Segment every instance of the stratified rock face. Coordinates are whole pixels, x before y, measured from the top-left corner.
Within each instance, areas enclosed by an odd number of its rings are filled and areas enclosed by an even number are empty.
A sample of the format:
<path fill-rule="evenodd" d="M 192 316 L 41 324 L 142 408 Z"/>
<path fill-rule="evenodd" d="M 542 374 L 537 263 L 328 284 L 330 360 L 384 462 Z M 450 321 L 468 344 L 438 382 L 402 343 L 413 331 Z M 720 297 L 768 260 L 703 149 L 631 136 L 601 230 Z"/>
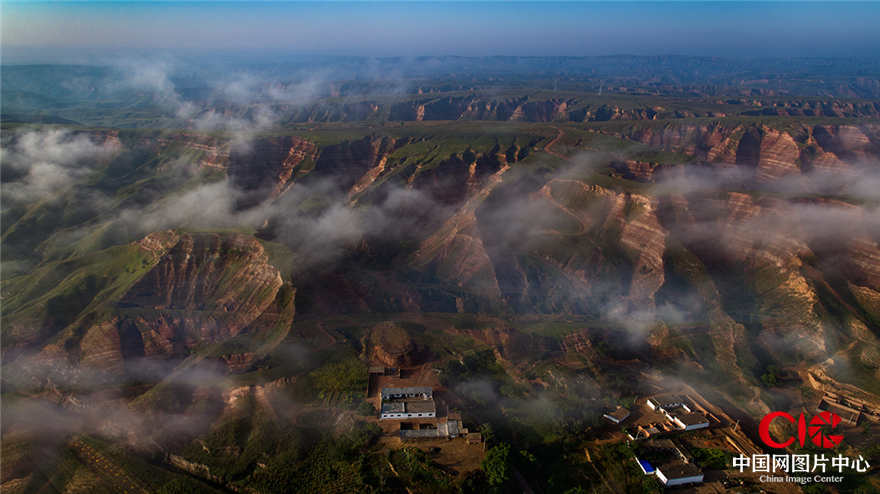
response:
<path fill-rule="evenodd" d="M 184 132 L 169 137 L 165 136 L 156 138 L 142 138 L 135 145 L 159 150 L 179 146 L 198 154 L 197 164 L 201 168 L 225 169 L 230 155 L 228 143 L 220 138 Z"/>
<path fill-rule="evenodd" d="M 880 291 L 880 244 L 872 239 L 861 236 L 855 236 L 846 242 L 846 272 L 848 276 L 854 283 L 868 287 L 876 291 Z"/>
<path fill-rule="evenodd" d="M 88 329 L 80 344 L 81 353 L 80 363 L 86 366 L 111 371 L 119 372 L 123 367 L 124 362 L 121 341 L 116 325 L 116 321 L 108 321 L 95 325 Z"/>
<path fill-rule="evenodd" d="M 280 272 L 268 262 L 268 257 L 257 240 L 246 235 L 181 234 L 178 240 L 161 258 L 158 262 L 123 298 L 119 305 L 127 309 L 139 308 L 149 309 L 134 317 L 143 334 L 145 345 L 153 351 L 159 352 L 174 345 L 190 346 L 203 342 L 211 342 L 235 335 L 258 317 L 272 302 L 282 284 Z"/>
<path fill-rule="evenodd" d="M 140 240 L 134 243 L 140 248 L 151 255 L 155 261 L 162 257 L 173 247 L 180 241 L 180 234 L 176 231 L 170 230 L 156 232 L 150 233 Z"/>
<path fill-rule="evenodd" d="M 665 281 L 663 256 L 666 246 L 667 231 L 660 225 L 656 212 L 656 203 L 645 196 L 630 195 L 624 206 L 623 224 L 620 239 L 621 247 L 632 253 L 633 265 L 633 274 L 629 289 L 629 300 L 634 306 L 649 307 L 653 306 L 655 294 Z"/>
<path fill-rule="evenodd" d="M 623 177 L 627 179 L 643 182 L 651 182 L 656 168 L 658 168 L 658 164 L 638 161 L 634 160 L 626 160 L 622 161 L 614 161 L 609 165 Z"/>
<path fill-rule="evenodd" d="M 591 121 L 638 121 L 662 119 L 685 119 L 697 116 L 718 118 L 733 114 L 753 116 L 789 116 L 875 117 L 880 113 L 876 104 L 868 103 L 858 104 L 837 101 L 825 102 L 808 102 L 796 100 L 782 102 L 774 101 L 774 107 L 761 107 L 766 103 L 757 100 L 745 101 L 730 101 L 731 106 L 724 111 L 667 109 L 661 106 L 622 107 L 616 104 L 598 103 L 578 98 L 553 98 L 542 100 L 524 96 L 501 98 L 485 95 L 469 94 L 464 96 L 423 95 L 415 100 L 387 104 L 371 102 L 360 103 L 364 111 L 351 111 L 351 104 L 331 104 L 323 103 L 296 111 L 293 120 L 303 122 L 346 120 L 358 116 L 369 118 L 382 114 L 393 121 L 471 120 L 517 121 L 541 122 L 564 121 L 584 122 Z"/>
<path fill-rule="evenodd" d="M 782 360 L 802 358 L 818 358 L 826 352 L 827 327 L 823 318 L 815 278 L 819 276 L 806 267 L 802 259 L 815 256 L 804 238 L 798 238 L 792 230 L 775 228 L 784 218 L 793 216 L 791 205 L 783 201 L 769 199 L 760 201 L 745 193 L 729 193 L 723 198 L 694 197 L 684 202 L 680 199 L 670 207 L 680 209 L 674 215 L 664 214 L 664 224 L 707 268 L 708 273 L 716 278 L 724 306 L 752 325 L 753 339 L 748 344 L 766 354 L 780 356 Z M 731 327 L 728 323 L 722 324 L 727 317 L 716 304 L 708 313 L 718 328 Z M 747 343 L 731 331 L 728 336 L 734 345 Z"/>
<path fill-rule="evenodd" d="M 491 260 L 485 248 L 477 222 L 476 210 L 501 182 L 504 174 L 509 168 L 503 155 L 494 154 L 495 160 L 486 160 L 490 163 L 488 167 L 482 159 L 476 159 L 468 168 L 470 172 L 466 182 L 472 191 L 469 198 L 456 213 L 446 220 L 440 228 L 422 240 L 418 249 L 410 259 L 411 263 L 421 269 L 431 271 L 440 279 L 449 281 L 484 300 L 494 303 L 501 300 L 501 294 Z M 487 167 L 495 172 L 482 180 L 479 177 Z M 461 311 L 465 309 L 461 300 L 456 300 L 457 310 Z M 432 169 L 431 176 L 437 176 L 436 171 Z M 496 163 L 501 164 L 500 168 L 494 168 Z"/>
<path fill-rule="evenodd" d="M 880 250 L 874 237 L 861 231 L 824 245 L 786 219 L 809 199 L 752 193 L 803 182 L 784 178 L 817 170 L 847 170 L 852 159 L 875 156 L 878 131 L 870 126 L 800 126 L 784 131 L 765 126 L 655 122 L 607 127 L 649 146 L 688 155 L 683 164 L 661 164 L 615 156 L 610 177 L 585 176 L 519 167 L 515 162 L 546 139 L 512 140 L 444 147 L 429 157 L 430 137 L 397 138 L 371 136 L 316 148 L 313 143 L 294 137 L 258 138 L 249 150 L 226 155 L 211 141 L 186 141 L 184 146 L 218 160 L 236 187 L 264 199 L 280 193 L 292 182 L 326 181 L 337 185 L 353 207 L 379 205 L 388 189 L 403 188 L 428 202 L 432 215 L 406 204 L 388 215 L 425 214 L 402 238 L 365 235 L 335 267 L 303 272 L 300 309 L 305 313 L 435 312 L 578 313 L 609 321 L 629 321 L 636 312 L 647 321 L 658 321 L 675 295 L 671 278 L 689 287 L 699 305 L 698 322 L 677 323 L 698 334 L 707 357 L 695 357 L 702 366 L 718 365 L 730 375 L 746 380 L 766 355 L 789 355 L 779 361 L 819 358 L 834 351 L 838 336 L 829 320 L 828 292 L 856 308 L 862 324 L 873 327 L 864 314 L 880 319 Z M 285 287 L 257 241 L 244 235 L 188 234 L 170 231 L 153 233 L 135 244 L 148 260 L 138 262 L 142 276 L 104 319 L 77 322 L 68 339 L 44 352 L 65 356 L 71 347 L 82 364 L 116 370 L 130 356 L 183 355 L 201 345 L 242 335 L 218 355 L 229 372 L 246 372 L 265 354 L 238 344 L 258 332 L 274 339 L 278 326 L 291 326 L 293 306 L 280 303 Z M 542 102 L 519 99 L 485 108 L 478 99 L 423 100 L 413 110 L 417 119 L 447 118 L 458 112 L 509 119 L 556 119 L 570 110 L 568 100 Z M 373 328 L 364 342 L 364 356 L 391 366 L 412 365 L 417 352 L 402 328 L 390 325 Z M 672 190 L 623 181 L 660 182 L 673 169 L 683 177 L 723 167 L 745 177 L 732 192 L 710 188 Z M 556 352 L 543 342 L 504 330 L 480 333 L 507 358 L 525 358 L 533 350 Z M 654 351 L 671 359 L 688 351 L 668 344 L 670 340 L 691 338 L 670 322 L 667 327 L 640 332 Z M 620 108 L 604 107 L 583 118 L 624 119 Z M 853 204 L 824 204 L 818 199 L 810 206 L 866 209 Z"/>
<path fill-rule="evenodd" d="M 368 273 L 345 270 L 323 275 L 320 281 L 299 287 L 311 294 L 303 311 L 334 312 L 407 310 L 411 311 L 476 311 L 489 309 L 485 302 L 498 305 L 500 296 L 490 260 L 485 251 L 476 221 L 475 210 L 501 181 L 505 172 L 511 168 L 510 164 L 527 155 L 528 151 L 515 143 L 503 146 L 499 143 L 479 151 L 469 149 L 437 159 L 423 168 L 419 162 L 402 170 L 398 161 L 395 167 L 386 167 L 389 152 L 406 141 L 389 142 L 374 140 L 371 146 L 362 145 L 365 141 L 350 142 L 334 147 L 336 153 L 345 150 L 367 153 L 354 156 L 354 164 L 366 157 L 368 162 L 378 158 L 378 163 L 364 173 L 348 191 L 348 197 L 356 203 L 358 194 L 371 187 L 376 196 L 381 197 L 387 188 L 404 187 L 417 192 L 411 202 L 402 203 L 386 213 L 401 215 L 407 227 L 402 240 L 389 245 L 386 238 L 367 238 L 357 252 L 361 260 L 370 259 L 373 265 L 411 266 L 428 277 L 458 286 L 452 291 L 403 281 L 382 272 Z M 363 168 L 352 169 L 352 163 L 333 161 L 325 150 L 316 168 L 308 177 L 330 175 L 334 183 L 348 184 Z M 401 254 L 400 263 L 390 263 L 383 252 L 391 256 Z M 416 247 L 414 252 L 408 250 L 409 243 Z M 395 175 L 383 182 L 389 172 Z M 349 175 L 338 177 L 334 172 Z M 484 303 L 473 303 L 475 298 Z M 381 182 L 377 188 L 372 182 Z"/>
<path fill-rule="evenodd" d="M 234 149 L 230 152 L 227 172 L 234 185 L 246 192 L 254 192 L 253 197 L 249 202 L 257 202 L 279 195 L 291 180 L 297 167 L 307 159 L 313 160 L 318 152 L 314 143 L 295 136 L 280 137 L 259 139 L 240 149 Z"/>
<path fill-rule="evenodd" d="M 789 131 L 778 130 L 765 126 L 725 126 L 720 123 L 701 125 L 668 123 L 661 127 L 635 125 L 620 132 L 621 136 L 655 147 L 686 154 L 701 162 L 712 164 L 734 163 L 754 170 L 753 179 L 757 182 L 770 182 L 806 171 L 815 170 L 833 172 L 880 156 L 880 136 L 875 125 L 865 124 L 857 127 L 850 125 L 805 127 Z M 626 178 L 650 182 L 653 178 L 644 166 L 633 162 L 615 163 L 615 168 Z"/>
<path fill-rule="evenodd" d="M 800 153 L 797 145 L 789 134 L 764 127 L 749 129 L 743 136 L 736 151 L 736 164 L 755 168 L 755 179 L 760 182 L 772 181 L 787 175 L 801 172 L 798 163 Z"/>
<path fill-rule="evenodd" d="M 646 127 L 635 126 L 622 132 L 623 136 L 648 145 L 670 151 L 681 152 L 711 162 L 733 163 L 736 159 L 736 148 L 741 131 L 741 127 L 724 127 L 720 124 L 714 123 L 705 125 L 683 124 L 666 124 L 659 128 L 650 126 Z"/>
<path fill-rule="evenodd" d="M 492 268 L 470 272 L 470 277 L 459 281 L 474 286 L 476 276 L 494 275 L 494 279 L 482 279 L 483 286 L 496 285 L 505 303 L 513 310 L 527 312 L 573 312 L 593 314 L 612 309 L 626 311 L 636 308 L 651 310 L 654 305 L 654 295 L 664 281 L 663 258 L 666 232 L 657 220 L 655 204 L 647 197 L 616 192 L 577 180 L 555 178 L 523 198 L 522 192 L 506 192 L 499 198 L 492 198 L 476 212 L 482 244 Z M 516 203 L 508 203 L 507 193 L 520 198 Z"/>
<path fill-rule="evenodd" d="M 814 170 L 820 172 L 831 173 L 848 168 L 849 164 L 845 162 L 832 152 L 828 152 L 824 150 L 817 144 L 815 140 L 811 137 L 808 141 L 806 146 L 801 153 L 801 162 L 805 171 L 810 171 Z"/>
<path fill-rule="evenodd" d="M 840 126 L 816 126 L 813 130 L 813 136 L 818 144 L 826 151 L 833 153 L 839 158 L 847 160 L 856 160 L 865 159 L 869 153 L 876 153 L 878 146 L 872 143 L 870 139 L 863 130 L 857 127 L 848 125 L 842 125 Z"/>
<path fill-rule="evenodd" d="M 390 120 L 411 120 L 420 121 L 443 120 L 500 120 L 546 122 L 577 118 L 581 121 L 585 119 L 585 112 L 575 113 L 567 111 L 572 100 L 552 99 L 540 101 L 529 101 L 528 97 L 500 99 L 485 99 L 471 95 L 462 97 L 448 97 L 393 104 L 390 110 Z"/>
<path fill-rule="evenodd" d="M 381 138 L 366 137 L 359 140 L 340 143 L 322 148 L 318 157 L 313 171 L 309 174 L 310 178 L 325 178 L 332 177 L 341 190 L 348 191 L 354 188 L 363 188 L 364 177 L 372 171 L 379 167 L 378 172 L 372 172 L 378 175 L 384 167 L 384 161 L 395 148 L 399 144 L 397 140 L 389 137 Z"/>
<path fill-rule="evenodd" d="M 798 165 L 799 149 L 792 137 L 787 133 L 765 128 L 763 133 L 757 166 L 757 181 L 771 181 L 792 174 L 801 173 Z"/>

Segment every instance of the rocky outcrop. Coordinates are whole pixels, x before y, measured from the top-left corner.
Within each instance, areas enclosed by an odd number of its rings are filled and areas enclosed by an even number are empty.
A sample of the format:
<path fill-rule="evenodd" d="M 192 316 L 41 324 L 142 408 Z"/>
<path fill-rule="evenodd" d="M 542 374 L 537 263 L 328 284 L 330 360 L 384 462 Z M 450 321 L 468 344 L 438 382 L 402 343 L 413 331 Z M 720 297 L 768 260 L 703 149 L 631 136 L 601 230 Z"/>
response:
<path fill-rule="evenodd" d="M 617 172 L 624 178 L 644 182 L 649 182 L 653 181 L 654 174 L 655 170 L 659 167 L 658 163 L 645 162 L 634 160 L 616 160 L 611 162 L 609 166 Z"/>
<path fill-rule="evenodd" d="M 182 132 L 170 136 L 148 137 L 140 138 L 130 145 L 134 147 L 152 148 L 162 150 L 179 147 L 189 151 L 195 154 L 199 168 L 204 168 L 225 170 L 230 155 L 228 142 L 221 138 L 194 133 Z"/>
<path fill-rule="evenodd" d="M 295 136 L 257 139 L 241 149 L 235 149 L 230 153 L 227 168 L 228 176 L 236 186 L 246 192 L 256 192 L 252 201 L 259 201 L 279 195 L 289 183 L 297 167 L 305 161 L 315 159 L 318 151 L 314 143 Z"/>
<path fill-rule="evenodd" d="M 166 231 L 152 232 L 134 243 L 148 253 L 153 260 L 157 260 L 161 258 L 174 246 L 180 241 L 180 233 L 174 230 L 164 230 Z"/>
<path fill-rule="evenodd" d="M 252 370 L 259 364 L 261 359 L 277 347 L 288 335 L 292 327 L 296 310 L 295 303 L 296 290 L 289 282 L 285 282 L 278 291 L 274 301 L 251 323 L 243 330 L 244 336 L 240 341 L 236 341 L 230 350 L 223 351 L 218 358 L 226 365 L 226 370 L 231 373 L 242 373 Z"/>
<path fill-rule="evenodd" d="M 618 135 L 656 148 L 690 155 L 696 162 L 716 165 L 735 163 L 751 171 L 751 179 L 757 184 L 771 182 L 804 172 L 835 173 L 854 165 L 858 166 L 880 155 L 880 136 L 874 124 L 850 125 L 821 125 L 813 127 L 802 126 L 793 130 L 782 130 L 763 125 L 748 126 L 738 125 L 726 125 L 721 121 L 703 125 L 666 123 L 661 126 L 637 124 L 622 130 Z M 655 167 L 631 160 L 619 160 L 612 163 L 613 168 L 626 178 L 641 181 L 655 180 Z"/>
<path fill-rule="evenodd" d="M 446 120 L 503 120 L 541 122 L 546 122 L 569 119 L 568 107 L 571 101 L 559 99 L 539 100 L 530 101 L 527 96 L 504 99 L 490 99 L 472 95 L 460 97 L 450 97 L 431 99 L 422 99 L 410 102 L 395 103 L 390 110 L 390 120 L 413 120 L 417 121 Z"/>
<path fill-rule="evenodd" d="M 633 265 L 633 273 L 629 289 L 629 302 L 635 307 L 645 308 L 653 306 L 654 295 L 664 282 L 664 265 L 663 256 L 666 246 L 667 233 L 658 220 L 656 212 L 656 202 L 642 196 L 633 194 L 628 197 L 624 209 L 623 224 L 619 241 L 622 248 L 632 253 Z"/>
<path fill-rule="evenodd" d="M 800 153 L 799 149 L 793 138 L 787 133 L 765 127 L 749 129 L 741 138 L 736 154 L 736 164 L 755 168 L 755 179 L 759 182 L 766 182 L 781 178 L 787 175 L 801 173 L 798 164 Z"/>
<path fill-rule="evenodd" d="M 813 279 L 805 274 L 804 259 L 815 255 L 804 240 L 793 236 L 791 231 L 780 231 L 769 226 L 781 216 L 787 214 L 787 203 L 775 200 L 756 201 L 750 194 L 728 193 L 724 199 L 695 198 L 680 201 L 670 207 L 688 210 L 676 212 L 674 217 L 664 210 L 663 224 L 695 254 L 711 276 L 718 276 L 718 287 L 725 304 L 751 316 L 743 321 L 751 325 L 753 342 L 759 345 L 755 351 L 762 355 L 774 355 L 784 359 L 814 359 L 825 353 L 827 328 L 823 318 L 819 295 Z M 716 325 L 728 317 L 714 307 Z M 725 326 L 735 329 L 726 321 Z"/>
<path fill-rule="evenodd" d="M 119 332 L 117 330 L 117 321 L 113 320 L 97 324 L 89 328 L 81 340 L 80 347 L 81 354 L 80 359 L 81 364 L 87 366 L 113 372 L 120 372 L 124 366 L 124 362 Z"/>
<path fill-rule="evenodd" d="M 422 240 L 417 251 L 411 256 L 409 262 L 420 269 L 426 269 L 442 280 L 450 281 L 483 299 L 495 302 L 500 300 L 500 292 L 491 260 L 485 248 L 477 222 L 476 210 L 502 181 L 504 173 L 510 168 L 504 156 L 496 153 L 491 155 L 496 161 L 481 164 L 477 157 L 468 168 L 469 172 L 466 182 L 471 184 L 469 188 L 475 189 L 457 212 L 447 219 L 439 229 Z M 477 169 L 479 165 L 481 175 L 486 167 L 495 172 L 484 180 L 478 180 Z M 459 310 L 463 310 L 462 302 L 458 301 Z M 429 176 L 438 177 L 437 172 L 432 172 Z M 495 170 L 496 162 L 501 166 Z"/>
<path fill-rule="evenodd" d="M 635 125 L 621 132 L 622 136 L 650 146 L 668 151 L 680 152 L 710 162 L 734 163 L 736 159 L 736 149 L 742 134 L 742 128 L 738 126 L 726 126 L 718 122 L 700 125 L 690 124 L 665 124 L 659 127 L 655 126 L 643 126 Z"/>
<path fill-rule="evenodd" d="M 546 122 L 559 121 L 587 122 L 620 121 L 644 121 L 662 119 L 685 119 L 697 117 L 723 118 L 729 115 L 786 117 L 791 116 L 827 116 L 831 117 L 868 118 L 880 115 L 880 107 L 875 103 L 857 103 L 832 100 L 828 101 L 806 101 L 794 99 L 788 101 L 752 99 L 732 99 L 717 101 L 715 105 L 723 105 L 720 110 L 686 109 L 671 109 L 656 105 L 648 106 L 624 106 L 608 103 L 597 103 L 593 100 L 579 97 L 539 99 L 526 95 L 502 98 L 472 93 L 464 96 L 422 96 L 413 100 L 393 103 L 387 106 L 373 102 L 361 103 L 372 105 L 369 112 L 348 112 L 345 108 L 332 104 L 317 105 L 311 109 L 302 109 L 295 118 L 299 121 L 338 121 L 344 115 L 372 117 L 384 116 L 393 121 L 476 120 Z"/>
<path fill-rule="evenodd" d="M 383 322 L 371 328 L 363 343 L 368 361 L 377 362 L 389 367 L 399 368 L 414 365 L 418 358 L 416 346 L 405 329 L 391 322 Z"/>
<path fill-rule="evenodd" d="M 400 141 L 389 137 L 378 138 L 369 136 L 359 140 L 348 141 L 323 147 L 318 154 L 314 168 L 308 175 L 309 179 L 332 178 L 341 191 L 350 192 L 352 196 L 363 190 L 379 176 L 384 169 L 385 163 L 391 153 L 399 146 L 405 144 L 407 140 Z"/>
<path fill-rule="evenodd" d="M 866 313 L 870 317 L 875 321 L 880 321 L 880 291 L 874 290 L 870 288 L 850 283 L 848 285 L 848 289 L 858 304 Z"/>
<path fill-rule="evenodd" d="M 553 179 L 528 195 L 522 191 L 508 190 L 489 195 L 489 199 L 475 211 L 476 229 L 471 226 L 469 215 L 455 216 L 444 227 L 423 243 L 414 260 L 421 266 L 430 258 L 439 268 L 461 266 L 449 258 L 451 253 L 459 254 L 458 261 L 471 260 L 468 269 L 446 269 L 439 272 L 447 279 L 490 302 L 501 301 L 513 310 L 527 312 L 572 312 L 592 314 L 616 307 L 620 310 L 651 310 L 656 292 L 664 282 L 663 261 L 666 233 L 658 221 L 655 203 L 647 197 L 622 193 L 570 179 Z M 473 249 L 465 253 L 453 250 L 465 233 L 472 238 L 469 244 Z"/>
<path fill-rule="evenodd" d="M 833 153 L 839 158 L 845 160 L 864 160 L 871 154 L 876 155 L 880 148 L 880 144 L 873 143 L 863 130 L 858 127 L 850 125 L 831 126 L 827 125 L 818 125 L 812 129 L 813 138 L 825 152 Z"/>
<path fill-rule="evenodd" d="M 880 291 L 880 244 L 872 239 L 860 236 L 848 240 L 846 250 L 846 271 L 850 279 L 854 282 L 861 285 L 869 287 L 876 291 Z"/>
<path fill-rule="evenodd" d="M 241 235 L 195 234 L 180 234 L 178 240 L 161 258 L 156 265 L 122 298 L 120 305 L 132 313 L 137 308 L 149 309 L 141 315 L 132 316 L 144 337 L 145 344 L 157 350 L 173 347 L 187 347 L 234 336 L 259 317 L 274 300 L 283 282 L 278 270 L 268 262 L 268 258 L 261 245 L 252 237 Z"/>

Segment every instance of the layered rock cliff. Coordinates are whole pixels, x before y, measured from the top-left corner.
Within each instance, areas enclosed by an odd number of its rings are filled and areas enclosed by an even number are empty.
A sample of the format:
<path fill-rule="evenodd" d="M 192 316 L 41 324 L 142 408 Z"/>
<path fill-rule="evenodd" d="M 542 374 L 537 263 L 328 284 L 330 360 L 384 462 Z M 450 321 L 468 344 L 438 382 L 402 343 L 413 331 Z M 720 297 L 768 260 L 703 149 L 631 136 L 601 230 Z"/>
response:
<path fill-rule="evenodd" d="M 253 194 L 252 203 L 278 196 L 288 185 L 298 167 L 305 162 L 315 160 L 318 150 L 314 143 L 295 136 L 257 139 L 243 148 L 235 148 L 230 152 L 227 173 L 234 184 L 242 190 Z"/>
<path fill-rule="evenodd" d="M 752 172 L 756 182 L 772 182 L 778 179 L 814 170 L 828 172 L 877 159 L 880 155 L 880 137 L 878 127 L 872 124 L 855 125 L 831 125 L 801 126 L 792 130 L 780 130 L 764 125 L 728 125 L 720 122 L 699 125 L 667 123 L 661 126 L 632 126 L 621 131 L 618 135 L 650 146 L 691 156 L 699 162 L 711 164 L 737 164 Z M 655 167 L 630 160 L 619 162 L 614 166 L 626 177 L 646 181 L 652 180 Z"/>
<path fill-rule="evenodd" d="M 880 113 L 880 105 L 874 102 L 859 102 L 839 100 L 815 100 L 766 98 L 754 97 L 750 98 L 706 99 L 706 109 L 669 108 L 646 101 L 636 101 L 626 104 L 596 102 L 592 94 L 567 97 L 542 97 L 525 94 L 507 97 L 499 97 L 478 93 L 445 95 L 441 93 L 433 95 L 425 94 L 409 100 L 388 103 L 370 99 L 358 102 L 340 103 L 329 101 L 293 108 L 285 108 L 289 122 L 324 122 L 389 120 L 394 121 L 444 121 L 467 120 L 545 122 L 563 121 L 576 122 L 643 121 L 666 119 L 721 118 L 730 116 L 759 117 L 821 117 L 844 118 L 876 118 Z"/>
<path fill-rule="evenodd" d="M 262 314 L 273 301 L 282 284 L 281 276 L 277 268 L 271 265 L 261 245 L 252 237 L 242 235 L 192 234 L 181 234 L 149 272 L 121 298 L 120 306 L 134 313 L 140 308 L 149 310 L 133 318 L 145 339 L 145 346 L 164 347 L 170 346 L 189 347 L 202 343 L 217 341 L 234 336 Z"/>

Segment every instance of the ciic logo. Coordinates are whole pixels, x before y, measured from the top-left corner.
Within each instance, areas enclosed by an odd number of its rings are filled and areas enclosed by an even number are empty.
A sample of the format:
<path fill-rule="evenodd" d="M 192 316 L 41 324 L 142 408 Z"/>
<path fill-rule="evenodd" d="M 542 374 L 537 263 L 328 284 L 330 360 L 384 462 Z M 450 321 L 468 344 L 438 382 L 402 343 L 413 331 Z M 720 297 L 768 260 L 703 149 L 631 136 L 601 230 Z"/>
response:
<path fill-rule="evenodd" d="M 800 446 L 805 446 L 808 440 L 816 446 L 824 448 L 835 448 L 843 439 L 843 435 L 825 434 L 837 427 L 841 420 L 839 416 L 825 410 L 810 419 L 808 424 L 805 414 L 800 414 L 797 419 L 785 412 L 776 411 L 768 414 L 761 420 L 759 427 L 759 436 L 767 446 L 774 448 L 785 448 L 797 440 Z M 782 442 L 778 442 L 771 437 L 769 430 L 770 425 L 776 418 L 781 418 L 792 424 L 797 424 L 797 436 L 792 436 Z"/>

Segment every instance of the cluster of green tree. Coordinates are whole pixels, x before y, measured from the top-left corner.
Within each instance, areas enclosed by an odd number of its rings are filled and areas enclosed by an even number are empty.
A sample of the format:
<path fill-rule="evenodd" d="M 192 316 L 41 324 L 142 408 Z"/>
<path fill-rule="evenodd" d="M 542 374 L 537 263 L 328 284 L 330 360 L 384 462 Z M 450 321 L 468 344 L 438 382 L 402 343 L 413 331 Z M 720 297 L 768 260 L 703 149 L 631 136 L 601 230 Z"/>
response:
<path fill-rule="evenodd" d="M 760 377 L 761 381 L 766 387 L 773 387 L 777 385 L 779 380 L 778 372 L 779 372 L 778 368 L 774 365 L 771 365 L 766 368 L 765 374 L 764 372 Z"/>
<path fill-rule="evenodd" d="M 428 454 L 417 448 L 408 447 L 397 450 L 386 451 L 376 443 L 382 433 L 378 426 L 358 421 L 344 434 L 336 434 L 320 425 L 327 417 L 305 417 L 300 426 L 280 427 L 257 412 L 252 416 L 244 406 L 238 417 L 227 421 L 202 440 L 193 442 L 182 454 L 190 461 L 206 465 L 218 482 L 227 486 L 247 487 L 264 493 L 283 492 L 433 493 L 444 494 L 485 493 L 490 486 L 488 476 L 479 470 L 460 476 L 437 465 Z M 506 478 L 504 474 L 505 454 L 485 464 L 493 473 L 493 479 Z M 181 482 L 162 486 L 167 493 L 189 492 Z"/>
<path fill-rule="evenodd" d="M 578 393 L 554 393 L 529 389 L 515 383 L 491 351 L 480 351 L 467 354 L 460 359 L 447 362 L 441 375 L 446 385 L 456 387 L 456 393 L 465 400 L 469 418 L 485 424 L 480 428 L 488 451 L 480 473 L 466 480 L 463 485 L 483 485 L 492 492 L 521 492 L 523 480 L 534 488 L 540 486 L 551 492 L 564 492 L 570 489 L 591 485 L 597 480 L 595 471 L 583 465 L 583 442 L 587 428 L 599 421 L 595 402 Z"/>
<path fill-rule="evenodd" d="M 507 375 L 504 369 L 497 361 L 491 350 L 483 350 L 466 354 L 459 360 L 448 360 L 442 370 L 441 379 L 445 385 L 450 386 L 481 378 L 495 378 L 500 381 L 506 379 Z"/>
<path fill-rule="evenodd" d="M 274 456 L 262 467 L 255 471 L 250 485 L 261 491 L 268 492 L 376 492 L 370 487 L 374 478 L 375 455 L 371 447 L 381 434 L 381 430 L 374 424 L 359 423 L 348 432 L 336 438 L 326 435 L 314 444 L 303 447 L 289 448 Z"/>
<path fill-rule="evenodd" d="M 690 451 L 697 463 L 702 469 L 723 470 L 731 467 L 732 463 L 732 453 L 716 448 L 695 448 Z"/>
<path fill-rule="evenodd" d="M 482 464 L 482 469 L 484 470 L 489 485 L 496 488 L 506 484 L 511 480 L 510 445 L 506 443 L 500 443 L 490 448 L 487 452 Z"/>
<path fill-rule="evenodd" d="M 319 398 L 329 400 L 335 403 L 339 403 L 353 407 L 362 402 L 368 382 L 368 374 L 366 365 L 356 357 L 351 357 L 344 360 L 327 364 L 313 371 L 309 375 Z"/>
<path fill-rule="evenodd" d="M 388 452 L 388 459 L 389 465 L 393 465 L 394 469 L 403 485 L 410 486 L 416 486 L 416 490 L 431 492 L 458 492 L 453 476 L 432 462 L 427 453 L 420 449 L 412 447 L 406 447 L 398 450 L 392 450 Z"/>
<path fill-rule="evenodd" d="M 205 465 L 210 469 L 211 474 L 224 484 L 233 484 L 246 481 L 258 468 L 273 456 L 301 450 L 308 444 L 317 440 L 313 431 L 292 427 L 280 427 L 256 407 L 251 396 L 247 396 L 236 416 L 223 422 L 204 438 L 192 442 L 183 450 L 182 455 L 189 461 Z"/>
<path fill-rule="evenodd" d="M 596 448 L 591 450 L 591 454 L 595 476 L 593 481 L 609 484 L 619 488 L 619 492 L 634 493 L 663 493 L 663 487 L 654 476 L 646 476 L 636 465 L 634 460 L 635 452 L 633 448 L 623 443 L 618 443 Z M 639 458 L 646 456 L 644 451 L 639 451 Z"/>
<path fill-rule="evenodd" d="M 459 360 L 450 360 L 445 363 L 441 373 L 441 380 L 445 386 L 457 387 L 457 393 L 471 402 L 473 406 L 482 407 L 497 408 L 495 394 L 505 397 L 514 398 L 523 398 L 527 390 L 515 382 L 507 373 L 504 368 L 497 360 L 493 352 L 489 349 L 467 353 Z"/>

